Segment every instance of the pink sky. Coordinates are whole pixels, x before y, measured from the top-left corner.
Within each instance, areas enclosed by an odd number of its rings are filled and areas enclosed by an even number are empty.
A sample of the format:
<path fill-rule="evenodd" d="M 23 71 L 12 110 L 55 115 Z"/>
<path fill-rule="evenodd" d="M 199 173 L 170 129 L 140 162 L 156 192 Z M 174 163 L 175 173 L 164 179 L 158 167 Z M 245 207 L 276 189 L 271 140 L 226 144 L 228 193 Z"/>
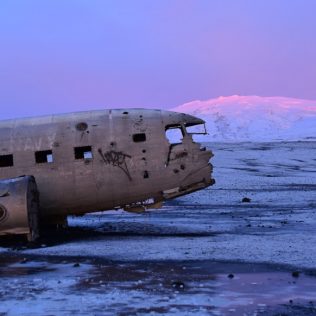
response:
<path fill-rule="evenodd" d="M 113 107 L 143 107 L 170 108 L 193 100 L 206 99 L 237 94 L 242 95 L 282 96 L 316 100 L 316 20 L 314 14 L 316 10 L 316 2 L 312 0 L 235 0 L 132 0 L 67 0 L 46 1 L 36 0 L 2 0 L 0 6 L 0 118 Z"/>

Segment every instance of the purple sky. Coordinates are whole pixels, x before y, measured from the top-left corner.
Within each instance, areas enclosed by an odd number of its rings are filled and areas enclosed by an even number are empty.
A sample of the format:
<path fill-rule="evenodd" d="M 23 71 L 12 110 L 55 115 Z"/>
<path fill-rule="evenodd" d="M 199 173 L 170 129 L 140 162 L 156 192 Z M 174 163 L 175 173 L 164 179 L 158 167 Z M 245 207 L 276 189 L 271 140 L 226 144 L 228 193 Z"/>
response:
<path fill-rule="evenodd" d="M 316 99 L 316 1 L 310 0 L 142 0 L 0 0 L 0 118 L 113 107 L 145 107 L 168 108 L 196 99 L 205 99 L 231 94 L 270 96 L 284 96 L 311 99 Z"/>

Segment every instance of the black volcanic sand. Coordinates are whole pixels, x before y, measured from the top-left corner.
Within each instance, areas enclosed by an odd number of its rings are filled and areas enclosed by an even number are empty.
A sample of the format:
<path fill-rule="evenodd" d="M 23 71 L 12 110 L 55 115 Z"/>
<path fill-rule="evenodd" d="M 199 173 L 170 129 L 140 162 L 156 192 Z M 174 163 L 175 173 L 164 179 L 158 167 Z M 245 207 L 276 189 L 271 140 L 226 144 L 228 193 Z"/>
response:
<path fill-rule="evenodd" d="M 36 286 L 36 280 L 58 280 L 61 284 L 66 277 L 71 277 L 75 282 L 63 289 L 64 294 L 92 296 L 101 295 L 107 302 L 107 310 L 102 310 L 103 306 L 94 305 L 94 313 L 102 315 L 109 315 L 113 313 L 120 315 L 144 315 L 148 313 L 158 314 L 186 314 L 190 315 L 196 313 L 214 315 L 283 315 L 316 315 L 316 309 L 316 271 L 311 270 L 297 271 L 290 267 L 278 265 L 206 261 L 207 260 L 180 262 L 176 261 L 154 262 L 118 262 L 92 258 L 23 256 L 17 250 L 13 253 L 0 255 L 0 276 L 2 285 L 0 290 L 0 298 L 2 302 L 28 297 L 36 300 L 36 297 L 41 296 L 53 306 L 58 307 L 61 314 L 67 314 L 67 310 L 63 310 L 58 285 L 47 282 L 45 287 Z M 113 288 L 120 293 L 130 293 L 130 299 L 139 302 L 135 306 L 127 305 L 123 302 L 111 304 L 105 296 L 112 294 Z M 14 284 L 14 290 L 9 288 L 3 284 Z M 6 315 L 6 311 L 0 307 L 1 315 Z M 81 275 L 88 265 L 89 271 Z M 72 311 L 82 314 L 75 307 Z M 71 271 L 69 276 L 62 271 Z M 147 300 L 147 304 L 138 304 Z M 15 314 L 11 311 L 8 315 Z"/>

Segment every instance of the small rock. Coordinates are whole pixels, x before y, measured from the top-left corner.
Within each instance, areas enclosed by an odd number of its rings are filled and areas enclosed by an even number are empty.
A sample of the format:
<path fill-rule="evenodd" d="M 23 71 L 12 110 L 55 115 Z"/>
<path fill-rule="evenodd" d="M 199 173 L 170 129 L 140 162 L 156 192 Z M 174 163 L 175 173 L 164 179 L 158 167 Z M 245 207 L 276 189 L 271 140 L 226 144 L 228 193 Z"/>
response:
<path fill-rule="evenodd" d="M 289 302 L 291 305 L 293 302 L 293 300 L 290 299 Z"/>
<path fill-rule="evenodd" d="M 28 259 L 27 258 L 23 258 L 20 262 L 22 264 L 24 264 L 28 262 Z"/>
<path fill-rule="evenodd" d="M 185 285 L 184 283 L 180 281 L 177 281 L 173 283 L 172 286 L 173 288 L 179 291 L 179 290 L 183 290 L 185 289 Z"/>
<path fill-rule="evenodd" d="M 230 274 L 229 273 L 228 278 L 233 279 L 234 278 L 234 274 Z"/>
<path fill-rule="evenodd" d="M 242 199 L 242 203 L 250 203 L 251 201 L 251 199 L 247 197 L 245 197 Z"/>
<path fill-rule="evenodd" d="M 73 263 L 73 267 L 80 267 L 80 264 L 79 263 L 75 263 L 74 265 Z"/>
<path fill-rule="evenodd" d="M 292 277 L 298 278 L 300 274 L 298 271 L 293 271 L 292 273 Z"/>

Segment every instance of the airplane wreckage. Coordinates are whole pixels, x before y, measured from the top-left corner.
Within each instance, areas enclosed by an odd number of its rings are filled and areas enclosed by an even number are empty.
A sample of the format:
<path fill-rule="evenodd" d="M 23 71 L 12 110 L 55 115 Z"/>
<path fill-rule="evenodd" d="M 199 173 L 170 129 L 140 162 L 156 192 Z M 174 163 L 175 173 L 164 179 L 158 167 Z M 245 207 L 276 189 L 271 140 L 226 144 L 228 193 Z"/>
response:
<path fill-rule="evenodd" d="M 82 112 L 22 119 L 0 121 L 0 235 L 25 234 L 31 242 L 36 240 L 45 225 L 67 224 L 67 215 L 82 215 L 86 213 L 105 210 L 122 209 L 133 212 L 139 212 L 149 208 L 160 208 L 163 201 L 203 189 L 215 183 L 212 177 L 212 166 L 209 161 L 213 154 L 200 144 L 193 141 L 192 134 L 206 134 L 204 121 L 191 115 L 160 110 L 134 109 L 119 109 Z M 193 129 L 202 126 L 202 132 Z"/>

